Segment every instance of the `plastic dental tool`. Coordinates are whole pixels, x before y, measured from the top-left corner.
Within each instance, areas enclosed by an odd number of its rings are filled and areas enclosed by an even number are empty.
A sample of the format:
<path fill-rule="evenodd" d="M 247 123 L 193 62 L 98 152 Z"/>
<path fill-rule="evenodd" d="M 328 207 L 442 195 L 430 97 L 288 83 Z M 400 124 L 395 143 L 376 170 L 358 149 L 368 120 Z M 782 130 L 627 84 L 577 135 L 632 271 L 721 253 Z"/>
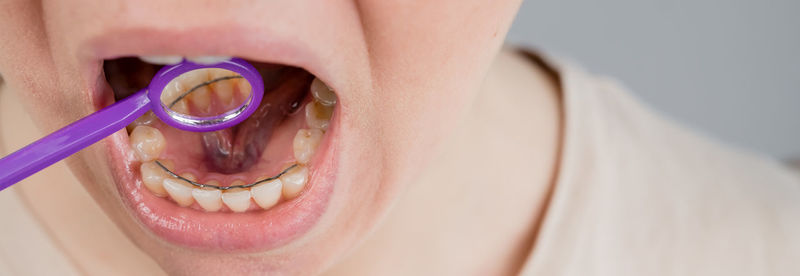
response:
<path fill-rule="evenodd" d="M 210 65 L 198 64 L 185 60 L 178 64 L 163 67 L 153 78 L 147 87 L 126 98 L 81 119 L 44 137 L 5 157 L 0 160 L 0 191 L 106 137 L 124 128 L 146 112 L 152 110 L 157 117 L 170 126 L 187 131 L 202 132 L 214 131 L 234 126 L 249 117 L 259 107 L 264 91 L 264 85 L 261 76 L 253 66 L 241 59 L 234 58 L 227 61 Z M 230 92 L 233 96 L 231 101 L 226 103 L 212 103 L 212 108 L 199 111 L 182 101 L 198 88 L 222 81 L 246 81 L 248 85 L 235 86 L 249 88 Z M 186 87 L 176 80 L 190 78 L 207 73 L 202 70 L 215 70 L 215 74 L 223 76 L 202 82 L 192 87 Z"/>

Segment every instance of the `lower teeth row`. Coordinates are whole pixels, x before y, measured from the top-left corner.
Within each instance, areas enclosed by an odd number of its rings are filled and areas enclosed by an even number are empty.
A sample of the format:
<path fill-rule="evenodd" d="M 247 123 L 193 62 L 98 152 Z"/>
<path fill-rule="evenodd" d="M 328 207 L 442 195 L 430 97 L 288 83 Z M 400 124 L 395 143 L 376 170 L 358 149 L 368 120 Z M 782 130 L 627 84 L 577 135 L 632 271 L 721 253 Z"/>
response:
<path fill-rule="evenodd" d="M 299 129 L 293 140 L 293 149 L 296 165 L 287 164 L 288 169 L 277 178 L 265 181 L 269 176 L 259 177 L 248 183 L 259 183 L 251 186 L 239 179 L 226 186 L 249 186 L 245 188 L 220 189 L 214 187 L 222 187 L 218 181 L 212 180 L 201 183 L 204 187 L 195 186 L 185 180 L 199 183 L 197 177 L 189 173 L 180 174 L 178 179 L 169 173 L 174 172 L 174 164 L 171 160 L 159 159 L 166 146 L 166 139 L 158 129 L 150 126 L 154 121 L 150 112 L 131 125 L 130 142 L 137 159 L 142 162 L 140 170 L 144 186 L 154 194 L 160 197 L 168 197 L 184 208 L 196 203 L 204 210 L 210 212 L 220 211 L 224 205 L 234 212 L 244 212 L 251 208 L 252 202 L 262 209 L 268 209 L 276 205 L 281 199 L 288 200 L 297 197 L 304 189 L 309 179 L 308 165 L 329 125 L 336 99 L 335 93 L 319 80 L 315 79 L 311 87 L 312 100 L 304 107 L 307 129 Z M 158 162 L 171 171 L 166 171 Z"/>

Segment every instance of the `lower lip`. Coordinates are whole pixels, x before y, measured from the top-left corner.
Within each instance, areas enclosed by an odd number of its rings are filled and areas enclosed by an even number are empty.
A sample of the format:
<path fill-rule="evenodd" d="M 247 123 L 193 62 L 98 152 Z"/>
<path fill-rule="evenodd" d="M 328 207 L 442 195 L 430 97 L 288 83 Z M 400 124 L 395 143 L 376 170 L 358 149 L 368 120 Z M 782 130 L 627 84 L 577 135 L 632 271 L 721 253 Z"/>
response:
<path fill-rule="evenodd" d="M 107 145 L 114 167 L 118 189 L 124 202 L 143 225 L 165 241 L 181 246 L 199 250 L 233 252 L 250 252 L 270 250 L 284 245 L 300 237 L 314 226 L 324 212 L 333 190 L 333 185 L 336 179 L 336 146 L 333 142 L 337 136 L 338 115 L 334 114 L 331 126 L 310 165 L 310 179 L 305 191 L 297 198 L 282 203 L 268 210 L 242 213 L 210 213 L 178 206 L 172 202 L 146 191 L 138 174 L 138 170 L 132 160 L 126 134 L 116 133 Z"/>

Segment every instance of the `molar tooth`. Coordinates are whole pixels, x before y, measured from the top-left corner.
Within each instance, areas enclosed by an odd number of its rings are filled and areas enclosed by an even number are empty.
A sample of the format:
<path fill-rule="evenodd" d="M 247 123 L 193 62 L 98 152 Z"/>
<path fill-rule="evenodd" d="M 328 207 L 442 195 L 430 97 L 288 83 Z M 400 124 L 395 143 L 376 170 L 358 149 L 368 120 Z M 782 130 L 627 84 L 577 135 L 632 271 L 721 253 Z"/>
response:
<path fill-rule="evenodd" d="M 212 188 L 192 188 L 192 195 L 196 202 L 205 210 L 209 212 L 216 212 L 222 208 L 222 202 L 221 197 L 222 193 L 220 190 Z M 215 181 L 208 181 L 206 184 L 208 185 L 219 186 L 219 182 Z"/>
<path fill-rule="evenodd" d="M 168 178 L 163 180 L 163 186 L 172 199 L 177 202 L 179 206 L 186 207 L 191 205 L 194 201 L 192 194 L 193 186 L 187 183 L 182 180 L 174 178 Z"/>
<path fill-rule="evenodd" d="M 261 208 L 266 209 L 270 208 L 276 204 L 279 200 L 282 192 L 282 183 L 280 179 L 275 179 L 257 185 L 251 188 L 251 193 L 254 200 Z M 266 177 L 261 177 L 258 181 L 268 178 Z"/>
<path fill-rule="evenodd" d="M 140 117 L 135 120 L 129 125 L 126 127 L 129 133 L 133 131 L 136 127 L 141 125 L 150 126 L 155 122 L 157 118 L 152 111 L 148 111 Z"/>
<path fill-rule="evenodd" d="M 154 162 L 147 162 L 141 164 L 140 170 L 142 177 L 143 183 L 147 189 L 157 196 L 162 197 L 166 196 L 167 192 L 163 186 L 163 182 L 165 178 L 170 178 L 171 176 Z M 171 161 L 160 161 L 169 168 L 171 165 Z"/>
<path fill-rule="evenodd" d="M 153 64 L 166 65 L 170 65 L 179 63 L 183 60 L 183 56 L 171 55 L 161 55 L 159 56 L 139 56 L 139 59 L 145 62 Z"/>
<path fill-rule="evenodd" d="M 336 103 L 337 99 L 336 95 L 324 82 L 317 78 L 315 78 L 312 83 L 310 89 L 312 95 L 316 101 L 323 105 L 328 106 L 332 106 Z"/>
<path fill-rule="evenodd" d="M 328 128 L 331 116 L 332 116 L 333 108 L 332 106 L 325 106 L 315 101 L 310 101 L 305 107 L 305 116 L 306 122 L 309 127 L 314 128 L 320 129 L 324 131 Z"/>
<path fill-rule="evenodd" d="M 282 188 L 282 193 L 285 198 L 291 199 L 299 195 L 305 186 L 308 180 L 308 168 L 304 166 L 299 166 L 290 170 L 281 176 L 280 179 L 283 185 Z"/>
<path fill-rule="evenodd" d="M 293 141 L 293 146 L 294 156 L 297 162 L 301 164 L 307 164 L 313 156 L 319 143 L 321 140 L 323 135 L 322 130 L 318 129 L 300 129 L 296 134 Z"/>
<path fill-rule="evenodd" d="M 232 211 L 237 212 L 245 212 L 250 206 L 250 202 L 251 194 L 249 190 L 239 188 L 235 188 L 224 192 L 221 196 L 222 200 Z M 234 181 L 231 186 L 241 185 L 245 183 L 240 181 L 239 181 Z"/>
<path fill-rule="evenodd" d="M 148 126 L 136 126 L 130 135 L 130 143 L 136 155 L 141 162 L 148 162 L 154 160 L 159 157 L 166 145 L 165 139 L 162 133 L 158 129 Z"/>
<path fill-rule="evenodd" d="M 232 58 L 229 56 L 195 56 L 193 57 L 187 57 L 188 60 L 198 64 L 209 65 L 215 64 L 230 60 Z"/>

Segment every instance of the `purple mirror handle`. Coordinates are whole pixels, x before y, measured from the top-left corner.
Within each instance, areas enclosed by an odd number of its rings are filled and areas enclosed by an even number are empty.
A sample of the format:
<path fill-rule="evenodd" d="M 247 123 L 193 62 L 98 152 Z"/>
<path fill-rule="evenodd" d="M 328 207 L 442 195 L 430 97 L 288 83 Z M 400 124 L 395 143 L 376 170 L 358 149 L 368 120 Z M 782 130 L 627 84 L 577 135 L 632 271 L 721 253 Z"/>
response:
<path fill-rule="evenodd" d="M 150 102 L 144 89 L 126 98 L 54 132 L 43 138 L 5 157 L 0 160 L 0 191 L 37 172 L 124 128 L 150 109 Z"/>

